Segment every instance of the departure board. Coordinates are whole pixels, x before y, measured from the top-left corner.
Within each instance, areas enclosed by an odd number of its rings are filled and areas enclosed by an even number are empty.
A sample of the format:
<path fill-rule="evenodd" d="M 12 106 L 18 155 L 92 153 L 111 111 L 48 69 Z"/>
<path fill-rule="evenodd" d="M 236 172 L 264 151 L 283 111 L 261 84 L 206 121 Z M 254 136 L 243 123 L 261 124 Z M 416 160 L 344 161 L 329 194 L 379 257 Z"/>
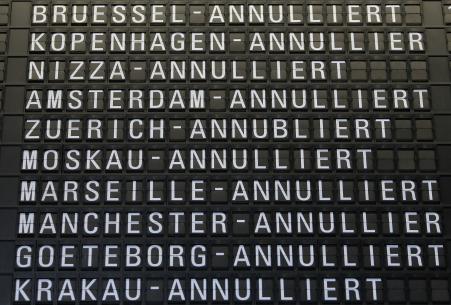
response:
<path fill-rule="evenodd" d="M 0 305 L 36 304 L 296 304 L 451 304 L 451 1 L 387 0 L 285 0 L 172 0 L 53 0 L 0 0 Z"/>

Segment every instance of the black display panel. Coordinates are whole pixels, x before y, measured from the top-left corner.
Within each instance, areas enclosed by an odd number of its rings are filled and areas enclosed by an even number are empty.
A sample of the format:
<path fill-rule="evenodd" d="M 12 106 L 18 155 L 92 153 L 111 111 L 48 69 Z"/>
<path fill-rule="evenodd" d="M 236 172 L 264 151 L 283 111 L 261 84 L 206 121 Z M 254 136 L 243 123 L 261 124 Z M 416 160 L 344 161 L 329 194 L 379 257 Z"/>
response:
<path fill-rule="evenodd" d="M 0 304 L 441 304 L 450 304 L 451 100 L 451 1 L 364 1 L 215 1 L 37 1 L 0 1 Z"/>

